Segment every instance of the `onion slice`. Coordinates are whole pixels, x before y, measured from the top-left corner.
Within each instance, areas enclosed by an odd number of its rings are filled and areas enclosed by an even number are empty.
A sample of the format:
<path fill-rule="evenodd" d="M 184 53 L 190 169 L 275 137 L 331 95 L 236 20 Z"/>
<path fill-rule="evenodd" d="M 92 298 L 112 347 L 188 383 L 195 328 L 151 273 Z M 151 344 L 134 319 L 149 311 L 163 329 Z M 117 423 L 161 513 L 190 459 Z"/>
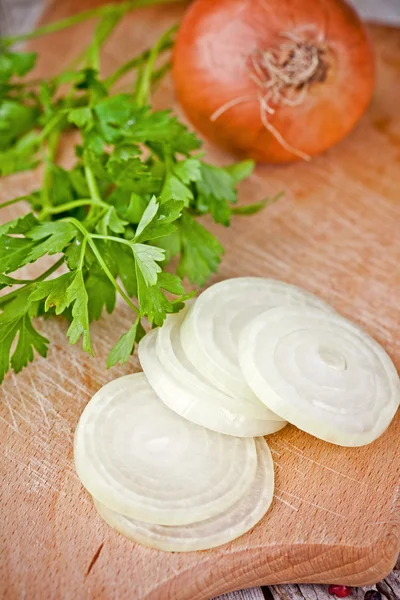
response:
<path fill-rule="evenodd" d="M 243 437 L 252 437 L 274 433 L 284 427 L 286 423 L 269 410 L 263 403 L 259 402 L 260 412 L 266 417 L 262 419 L 251 416 L 252 404 L 246 401 L 230 397 L 208 384 L 200 375 L 196 378 L 194 370 L 189 373 L 193 381 L 189 384 L 182 378 L 176 378 L 174 372 L 167 369 L 161 364 L 156 351 L 157 339 L 161 332 L 162 328 L 153 330 L 142 339 L 139 345 L 139 358 L 144 372 L 149 382 L 159 397 L 169 408 L 190 421 L 221 433 Z M 249 414 L 245 413 L 247 408 Z M 267 418 L 271 416 L 273 420 Z"/>
<path fill-rule="evenodd" d="M 244 398 L 257 404 L 259 400 L 249 387 L 241 372 L 238 357 L 238 346 L 240 334 L 252 318 L 268 309 L 280 306 L 312 306 L 327 311 L 333 311 L 328 305 L 313 295 L 295 286 L 271 279 L 251 277 L 224 280 L 209 288 L 200 295 L 190 311 L 181 328 L 181 339 L 184 350 L 193 365 L 214 385 L 226 393 Z"/>
<path fill-rule="evenodd" d="M 272 501 L 274 485 L 274 474 L 272 458 L 268 446 L 263 438 L 258 438 L 256 442 L 258 462 L 256 476 L 250 489 L 242 498 L 223 513 L 199 523 L 195 523 L 184 526 L 167 527 L 133 520 L 109 509 L 95 500 L 95 505 L 100 515 L 110 526 L 129 539 L 149 547 L 166 551 L 185 552 L 209 549 L 226 543 L 244 534 L 257 524 L 267 511 Z"/>
<path fill-rule="evenodd" d="M 393 363 L 382 347 L 361 329 L 341 316 L 311 308 L 281 307 L 266 312 L 254 319 L 242 333 L 239 348 L 240 364 L 250 387 L 269 408 L 301 429 L 325 441 L 344 446 L 361 446 L 372 442 L 384 432 L 392 420 L 400 402 L 400 380 Z"/>
<path fill-rule="evenodd" d="M 213 402 L 217 402 L 222 406 L 240 414 L 258 419 L 269 420 L 282 420 L 268 409 L 257 399 L 251 402 L 240 397 L 236 394 L 226 394 L 211 384 L 193 364 L 188 358 L 183 348 L 181 340 L 181 327 L 189 311 L 189 307 L 193 305 L 193 300 L 178 313 L 168 315 L 164 324 L 158 331 L 157 342 L 157 356 L 164 367 L 176 378 L 205 395 L 210 395 L 212 389 Z"/>
<path fill-rule="evenodd" d="M 138 520 L 166 525 L 181 525 L 210 518 L 231 506 L 248 491 L 255 477 L 257 461 L 255 444 L 253 438 L 241 438 L 223 435 L 193 424 L 173 412 L 163 404 L 152 389 L 142 372 L 117 379 L 109 383 L 96 393 L 83 412 L 75 436 L 75 461 L 77 473 L 83 484 L 95 498 L 110 509 Z"/>

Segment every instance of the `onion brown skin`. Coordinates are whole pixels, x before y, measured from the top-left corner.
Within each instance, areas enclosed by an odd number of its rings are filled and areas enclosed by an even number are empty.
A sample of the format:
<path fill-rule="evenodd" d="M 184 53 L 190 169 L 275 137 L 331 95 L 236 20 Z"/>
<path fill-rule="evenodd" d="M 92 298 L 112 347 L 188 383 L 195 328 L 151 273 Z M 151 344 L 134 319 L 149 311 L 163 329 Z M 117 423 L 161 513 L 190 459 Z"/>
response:
<path fill-rule="evenodd" d="M 299 160 L 299 156 L 285 147 L 262 123 L 258 96 L 260 88 L 249 76 L 249 56 L 258 49 L 265 50 L 277 48 L 282 42 L 282 34 L 300 34 L 310 41 L 322 39 L 327 49 L 327 66 L 324 81 L 311 81 L 302 103 L 296 106 L 274 105 L 275 113 L 267 119 L 292 148 L 309 156 L 313 156 L 331 147 L 349 133 L 367 108 L 372 95 L 374 83 L 374 60 L 372 48 L 366 31 L 355 11 L 342 0 L 195 0 L 185 14 L 176 41 L 173 59 L 173 77 L 178 101 L 191 122 L 200 133 L 221 147 L 242 157 L 252 158 L 260 162 L 281 163 Z M 213 122 L 211 118 L 215 112 L 232 100 L 250 96 L 255 98 L 228 109 Z"/>

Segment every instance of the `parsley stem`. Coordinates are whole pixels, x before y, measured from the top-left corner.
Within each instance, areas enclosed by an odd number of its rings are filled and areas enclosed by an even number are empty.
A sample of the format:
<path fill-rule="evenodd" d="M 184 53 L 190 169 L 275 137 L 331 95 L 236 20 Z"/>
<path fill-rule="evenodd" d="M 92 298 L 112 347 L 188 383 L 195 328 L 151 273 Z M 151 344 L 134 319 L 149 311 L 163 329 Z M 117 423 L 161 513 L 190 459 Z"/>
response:
<path fill-rule="evenodd" d="M 114 277 L 106 264 L 97 248 L 97 247 L 92 238 L 94 236 L 90 235 L 88 239 L 88 243 L 96 258 L 102 268 L 111 282 L 122 297 L 131 309 L 138 314 L 140 314 L 139 309 L 135 306 L 127 295 L 120 286 Z"/>
<path fill-rule="evenodd" d="M 35 279 L 27 281 L 25 285 L 21 288 L 19 288 L 5 295 L 0 297 L 0 306 L 6 303 L 11 300 L 18 295 L 25 289 L 33 284 L 44 280 L 59 268 L 64 262 L 65 257 L 63 256 L 47 270 Z"/>
<path fill-rule="evenodd" d="M 47 270 L 38 277 L 36 279 L 32 280 L 33 284 L 35 282 L 39 282 L 45 279 L 58 269 L 64 262 L 65 258 L 63 255 L 62 257 Z"/>
<path fill-rule="evenodd" d="M 1 204 L 0 205 L 0 209 L 5 208 L 12 205 L 25 200 L 28 200 L 29 197 L 27 196 L 20 196 L 12 200 L 7 201 Z"/>
<path fill-rule="evenodd" d="M 89 245 L 99 264 L 115 288 L 131 309 L 138 314 L 140 314 L 139 309 L 132 303 L 130 299 L 120 286 L 112 274 L 107 265 L 103 259 L 93 239 L 91 238 L 98 237 L 89 233 L 83 225 L 77 220 L 73 218 L 66 218 L 61 221 L 69 222 L 73 224 L 83 235 Z M 122 241 L 120 238 L 116 238 L 117 240 Z"/>
<path fill-rule="evenodd" d="M 182 2 L 182 0 L 132 0 L 123 2 L 118 5 L 114 3 L 110 3 L 103 6 L 81 12 L 61 20 L 42 26 L 31 32 L 21 34 L 2 39 L 2 46 L 8 46 L 16 43 L 34 39 L 46 35 L 54 33 L 78 24 L 86 20 L 103 16 L 112 9 L 117 7 L 122 15 L 136 8 L 160 4 L 165 4 L 175 2 Z"/>
<path fill-rule="evenodd" d="M 25 286 L 17 289 L 11 292 L 0 297 L 0 306 L 1 306 L 10 301 L 19 294 L 24 289 L 26 289 L 27 285 Z"/>
<path fill-rule="evenodd" d="M 49 137 L 48 148 L 48 159 L 53 162 L 56 158 L 60 140 L 61 132 L 58 128 L 58 130 L 53 130 Z"/>
<path fill-rule="evenodd" d="M 108 89 L 112 87 L 117 81 L 127 73 L 132 70 L 142 65 L 149 58 L 151 50 L 150 49 L 143 52 L 143 53 L 121 65 L 114 73 L 104 80 L 104 84 Z M 169 39 L 166 39 L 161 47 L 159 51 L 162 52 L 171 49 L 173 46 L 173 41 Z"/>
<path fill-rule="evenodd" d="M 59 214 L 84 206 L 93 205 L 93 201 L 89 198 L 90 199 L 83 199 L 69 202 L 61 205 L 55 206 L 49 206 L 45 208 L 40 212 L 39 217 L 39 221 L 49 215 Z"/>
<path fill-rule="evenodd" d="M 121 65 L 115 72 L 103 81 L 104 84 L 107 89 L 111 88 L 116 82 L 128 72 L 133 69 L 141 65 L 148 57 L 150 51 L 145 51 L 145 52 Z"/>
<path fill-rule="evenodd" d="M 50 204 L 50 194 L 49 194 L 51 183 L 51 165 L 47 162 L 45 166 L 43 177 L 43 185 L 41 189 L 40 195 L 41 203 L 43 207 L 48 207 Z"/>
<path fill-rule="evenodd" d="M 50 190 L 52 182 L 52 172 L 54 163 L 53 162 L 57 152 L 61 133 L 60 130 L 54 130 L 50 133 L 49 138 L 46 161 L 43 177 L 43 185 L 41 191 L 41 199 L 42 205 L 45 209 L 51 205 L 50 196 Z"/>
<path fill-rule="evenodd" d="M 43 141 L 55 128 L 63 117 L 64 116 L 64 112 L 62 110 L 61 112 L 55 115 L 47 124 L 40 133 L 38 137 L 33 143 L 37 143 Z"/>
<path fill-rule="evenodd" d="M 87 243 L 88 241 L 88 235 L 84 236 L 82 242 L 82 246 L 80 256 L 78 269 L 82 270 L 84 262 L 85 255 Z"/>
<path fill-rule="evenodd" d="M 163 186 L 160 195 L 161 198 L 163 198 L 165 192 L 168 185 L 169 177 L 171 171 L 173 167 L 173 162 L 169 155 L 166 152 L 164 155 L 165 169 Z"/>
<path fill-rule="evenodd" d="M 85 174 L 89 189 L 93 203 L 103 207 L 105 203 L 104 203 L 100 195 L 96 180 L 92 170 L 89 166 L 85 165 Z"/>
<path fill-rule="evenodd" d="M 85 227 L 76 219 L 72 217 L 67 217 L 59 220 L 61 221 L 59 222 L 68 222 L 72 224 L 81 232 L 84 237 L 88 237 L 89 233 Z"/>
<path fill-rule="evenodd" d="M 33 282 L 39 282 L 45 279 L 58 269 L 64 262 L 65 258 L 63 255 L 62 257 L 47 270 L 38 277 L 35 279 L 31 281 Z"/>
<path fill-rule="evenodd" d="M 100 72 L 100 53 L 101 49 L 120 21 L 124 14 L 121 10 L 119 6 L 116 5 L 106 13 L 99 22 L 93 36 L 93 41 L 90 45 L 87 52 L 90 62 L 90 66 L 98 72 Z"/>
<path fill-rule="evenodd" d="M 89 19 L 94 18 L 102 14 L 101 8 L 95 8 L 75 14 L 70 17 L 42 26 L 31 32 L 25 34 L 21 34 L 11 37 L 5 39 L 4 42 L 8 45 L 41 37 L 42 36 L 57 32 L 75 25 Z M 106 7 L 102 7 L 103 12 Z"/>
<path fill-rule="evenodd" d="M 10 281 L 9 287 L 13 285 L 21 285 L 30 284 L 32 280 L 24 280 L 20 279 L 8 278 Z"/>
<path fill-rule="evenodd" d="M 151 82 L 152 82 L 153 73 L 156 61 L 165 43 L 170 41 L 171 37 L 177 30 L 178 26 L 176 25 L 167 30 L 155 44 L 150 51 L 148 60 L 145 64 L 143 72 L 141 75 L 140 81 L 135 93 L 135 97 L 136 101 L 139 106 L 144 106 L 150 103 Z"/>
<path fill-rule="evenodd" d="M 109 241 L 112 241 L 124 244 L 132 248 L 132 244 L 130 241 L 123 239 L 125 238 L 120 238 L 115 236 L 111 236 L 98 234 L 91 234 L 91 237 L 97 239 L 101 239 Z"/>
<path fill-rule="evenodd" d="M 85 227 L 89 230 L 91 230 L 100 219 L 104 216 L 105 212 L 109 210 L 110 206 L 110 205 L 105 204 L 106 208 L 102 208 L 98 211 L 96 215 L 92 216 L 91 217 L 90 212 L 89 210 L 88 216 L 85 220 Z M 93 205 L 92 204 L 91 211 L 93 207 Z"/>
<path fill-rule="evenodd" d="M 172 66 L 172 62 L 168 61 L 153 73 L 152 79 L 152 83 L 154 84 L 161 80 L 164 76 L 164 75 L 170 71 Z"/>

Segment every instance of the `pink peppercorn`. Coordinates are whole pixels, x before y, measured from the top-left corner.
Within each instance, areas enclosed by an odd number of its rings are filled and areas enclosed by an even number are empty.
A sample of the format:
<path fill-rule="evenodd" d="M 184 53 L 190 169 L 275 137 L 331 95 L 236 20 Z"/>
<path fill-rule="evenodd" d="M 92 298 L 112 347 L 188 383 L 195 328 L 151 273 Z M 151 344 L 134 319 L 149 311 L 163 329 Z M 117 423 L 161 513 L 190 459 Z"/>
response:
<path fill-rule="evenodd" d="M 352 588 L 342 585 L 330 585 L 328 589 L 328 593 L 339 598 L 344 598 L 352 594 Z"/>

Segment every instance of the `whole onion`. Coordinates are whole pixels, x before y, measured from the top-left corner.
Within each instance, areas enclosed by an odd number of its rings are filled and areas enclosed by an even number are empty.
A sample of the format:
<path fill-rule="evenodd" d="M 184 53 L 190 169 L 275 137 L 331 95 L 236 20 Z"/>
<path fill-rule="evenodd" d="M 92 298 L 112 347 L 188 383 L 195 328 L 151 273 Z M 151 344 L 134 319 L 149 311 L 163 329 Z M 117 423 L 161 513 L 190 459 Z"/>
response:
<path fill-rule="evenodd" d="M 203 135 L 229 151 L 264 162 L 279 163 L 308 158 L 325 150 L 340 140 L 352 129 L 367 107 L 373 90 L 374 76 L 373 52 L 364 27 L 354 10 L 342 0 L 195 0 L 183 18 L 174 51 L 173 74 L 178 100 L 191 122 Z"/>

